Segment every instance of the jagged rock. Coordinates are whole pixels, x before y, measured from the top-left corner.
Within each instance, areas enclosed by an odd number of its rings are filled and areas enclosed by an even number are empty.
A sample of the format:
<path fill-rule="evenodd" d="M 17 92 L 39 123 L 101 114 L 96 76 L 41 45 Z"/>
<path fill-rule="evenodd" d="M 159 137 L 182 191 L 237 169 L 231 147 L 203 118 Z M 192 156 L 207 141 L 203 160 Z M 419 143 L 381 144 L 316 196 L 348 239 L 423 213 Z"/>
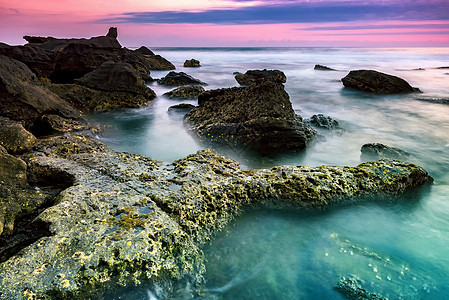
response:
<path fill-rule="evenodd" d="M 236 81 L 241 85 L 249 85 L 261 83 L 263 81 L 272 81 L 278 83 L 286 83 L 286 77 L 284 73 L 278 70 L 269 70 L 263 69 L 265 70 L 248 70 L 245 74 L 237 73 L 235 76 Z"/>
<path fill-rule="evenodd" d="M 80 124 L 86 124 L 80 113 L 66 102 L 42 85 L 36 78 L 36 77 L 25 64 L 5 56 L 0 55 L 0 115 L 15 121 L 20 121 L 24 127 L 35 135 L 40 135 L 40 130 L 36 125 L 47 112 L 65 119 L 76 121 Z"/>
<path fill-rule="evenodd" d="M 109 37 L 116 39 L 117 39 L 118 35 L 118 32 L 116 27 L 110 27 L 106 36 Z"/>
<path fill-rule="evenodd" d="M 317 114 L 319 115 L 314 115 L 308 120 L 306 120 L 307 123 L 318 128 L 320 128 L 330 130 L 345 130 L 339 125 L 338 121 L 335 120 L 328 116 L 327 117 L 322 114 Z"/>
<path fill-rule="evenodd" d="M 322 65 L 317 64 L 317 65 L 314 66 L 314 70 L 329 71 L 336 71 L 335 69 Z"/>
<path fill-rule="evenodd" d="M 192 58 L 193 59 L 187 60 L 185 61 L 183 66 L 186 67 L 201 67 L 200 63 L 201 62 L 197 60 Z"/>
<path fill-rule="evenodd" d="M 195 106 L 191 104 L 183 103 L 175 105 L 169 107 L 168 109 L 169 113 L 171 111 L 178 111 L 187 112 L 195 108 Z"/>
<path fill-rule="evenodd" d="M 177 72 L 171 71 L 164 77 L 158 80 L 158 83 L 162 85 L 170 86 L 191 85 L 207 85 L 207 84 L 183 72 Z"/>
<path fill-rule="evenodd" d="M 164 58 L 159 55 L 155 55 L 151 50 L 144 46 L 143 46 L 138 49 L 134 51 L 136 53 L 143 56 L 143 57 L 148 65 L 150 70 L 172 70 L 176 69 L 174 65 L 170 62 Z"/>
<path fill-rule="evenodd" d="M 202 150 L 168 166 L 142 156 L 115 152 L 86 136 L 68 134 L 41 140 L 26 157 L 34 170 L 50 170 L 49 174 L 63 174 L 72 180 L 69 187 L 59 194 L 58 201 L 40 213 L 34 220 L 48 225 L 52 232 L 0 263 L 0 292 L 6 299 L 16 299 L 25 295 L 36 298 L 73 299 L 96 298 L 100 292 L 121 285 L 130 285 L 150 280 L 169 290 L 172 280 L 185 278 L 194 284 L 202 282 L 204 271 L 204 257 L 200 247 L 212 238 L 216 231 L 222 229 L 239 213 L 252 207 L 325 207 L 363 197 L 395 196 L 431 180 L 426 171 L 414 165 L 395 161 L 381 161 L 362 164 L 356 167 L 319 166 L 314 168 L 303 166 L 283 166 L 270 169 L 243 171 L 238 163 L 209 150 Z"/>
<path fill-rule="evenodd" d="M 35 136 L 28 131 L 18 122 L 13 121 L 9 119 L 0 116 L 0 145 L 6 148 L 7 152 L 14 154 L 23 152 L 31 148 L 35 144 L 36 140 Z"/>
<path fill-rule="evenodd" d="M 379 143 L 369 143 L 363 145 L 361 149 L 361 159 L 364 161 L 372 160 L 387 159 L 407 160 L 411 154 L 398 148 L 393 147 L 389 146 Z"/>
<path fill-rule="evenodd" d="M 274 81 L 262 81 L 262 83 L 244 87 L 231 88 L 207 91 L 198 97 L 199 106 L 185 115 L 185 123 L 188 130 L 196 133 L 201 140 L 229 144 L 243 149 L 248 148 L 265 154 L 287 151 L 296 151 L 305 148 L 308 142 L 316 132 L 303 122 L 302 118 L 294 113 L 289 97 L 282 84 Z"/>
<path fill-rule="evenodd" d="M 354 71 L 350 71 L 350 73 L 341 79 L 345 87 L 348 87 L 356 89 L 367 92 L 379 94 L 389 94 L 406 93 L 415 92 L 419 91 L 419 89 L 411 87 L 409 83 L 402 79 L 398 77 L 372 70 L 356 70 Z"/>
<path fill-rule="evenodd" d="M 167 96 L 171 99 L 184 99 L 182 100 L 194 99 L 198 97 L 201 93 L 205 92 L 205 90 L 202 86 L 192 85 L 185 85 L 168 92 L 167 92 L 163 94 Z"/>

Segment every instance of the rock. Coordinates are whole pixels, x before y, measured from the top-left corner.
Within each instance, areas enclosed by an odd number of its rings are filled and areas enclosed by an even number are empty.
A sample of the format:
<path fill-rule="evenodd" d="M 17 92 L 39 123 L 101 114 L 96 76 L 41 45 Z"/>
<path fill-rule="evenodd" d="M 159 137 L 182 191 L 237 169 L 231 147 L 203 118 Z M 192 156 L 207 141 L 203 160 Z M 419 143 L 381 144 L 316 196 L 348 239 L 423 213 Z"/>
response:
<path fill-rule="evenodd" d="M 200 63 L 201 62 L 197 60 L 192 58 L 193 59 L 187 60 L 184 62 L 184 67 L 201 67 Z"/>
<path fill-rule="evenodd" d="M 361 286 L 365 283 L 361 279 L 355 276 L 350 276 L 346 277 L 341 277 L 337 284 L 336 283 L 335 289 L 343 296 L 347 299 L 356 300 L 361 300 L 359 299 L 368 300 L 378 300 L 389 299 L 387 298 L 383 298 L 373 293 L 368 292 L 365 288 Z"/>
<path fill-rule="evenodd" d="M 36 141 L 35 136 L 28 131 L 18 122 L 13 121 L 9 119 L 0 116 L 0 144 L 10 153 L 15 154 L 23 152 L 30 149 L 34 145 Z"/>
<path fill-rule="evenodd" d="M 167 92 L 163 94 L 167 96 L 171 99 L 184 99 L 182 100 L 194 99 L 198 97 L 201 93 L 205 92 L 205 90 L 202 86 L 192 85 L 185 85 L 168 92 Z"/>
<path fill-rule="evenodd" d="M 117 39 L 118 36 L 118 32 L 116 27 L 110 27 L 106 36 L 114 39 Z"/>
<path fill-rule="evenodd" d="M 250 85 L 260 83 L 263 81 L 272 81 L 278 83 L 286 83 L 286 77 L 284 73 L 278 70 L 269 70 L 263 69 L 265 70 L 249 70 L 244 74 L 238 73 L 235 77 L 236 81 L 241 85 Z"/>
<path fill-rule="evenodd" d="M 164 58 L 159 55 L 155 55 L 151 50 L 144 46 L 143 46 L 138 49 L 134 51 L 136 53 L 142 56 L 145 60 L 148 65 L 150 70 L 174 70 L 175 66 L 170 62 Z"/>
<path fill-rule="evenodd" d="M 158 283 L 161 288 L 170 291 L 170 282 L 183 278 L 194 286 L 204 281 L 204 255 L 200 247 L 210 240 L 218 230 L 222 230 L 236 215 L 249 208 L 272 207 L 280 208 L 303 207 L 323 208 L 367 196 L 377 199 L 382 195 L 394 196 L 432 180 L 426 171 L 414 165 L 395 161 L 387 162 L 383 161 L 367 163 L 354 167 L 321 166 L 312 168 L 304 166 L 285 166 L 268 169 L 244 171 L 237 162 L 209 150 L 203 150 L 176 161 L 171 165 L 165 165 L 142 156 L 115 152 L 86 136 L 69 134 L 41 140 L 26 156 L 36 173 L 62 174 L 71 179 L 66 189 L 57 196 L 58 200 L 39 213 L 35 220 L 48 225 L 50 230 L 47 234 L 0 263 L 0 292 L 5 299 L 18 299 L 25 294 L 34 298 L 73 299 L 101 298 L 101 292 L 119 286 L 135 285 L 147 280 Z"/>
<path fill-rule="evenodd" d="M 135 50 L 135 52 L 140 54 L 145 55 L 153 56 L 155 55 L 151 50 L 144 46 L 141 46 L 141 47 Z"/>
<path fill-rule="evenodd" d="M 305 124 L 300 116 L 295 115 L 289 97 L 282 84 L 272 81 L 265 81 L 256 85 L 207 91 L 198 97 L 199 106 L 185 115 L 185 124 L 189 131 L 195 132 L 202 141 L 210 141 L 218 143 L 224 143 L 241 148 L 248 148 L 266 154 L 287 151 L 296 151 L 305 148 L 308 142 L 316 132 Z"/>
<path fill-rule="evenodd" d="M 345 87 L 352 88 L 367 92 L 379 94 L 390 94 L 405 93 L 416 92 L 420 90 L 412 87 L 406 81 L 398 77 L 386 74 L 372 70 L 357 70 L 355 71 L 350 71 L 350 73 L 341 79 Z"/>
<path fill-rule="evenodd" d="M 171 111 L 176 111 L 187 112 L 195 108 L 195 106 L 191 104 L 183 103 L 175 105 L 169 107 L 168 109 L 169 113 Z"/>
<path fill-rule="evenodd" d="M 177 72 L 171 71 L 164 77 L 158 80 L 158 83 L 162 85 L 170 86 L 191 85 L 208 85 L 198 79 L 196 79 L 189 75 L 183 72 Z"/>
<path fill-rule="evenodd" d="M 398 148 L 388 146 L 383 144 L 377 143 L 369 143 L 363 145 L 361 149 L 361 159 L 364 161 L 372 160 L 387 159 L 395 159 L 400 160 L 407 161 L 410 155 L 409 153 Z"/>
<path fill-rule="evenodd" d="M 41 135 L 42 133 L 37 125 L 43 116 L 49 112 L 62 118 L 78 122 L 78 124 L 86 124 L 79 112 L 66 102 L 46 88 L 43 84 L 38 81 L 36 77 L 26 65 L 13 59 L 0 55 L 0 91 L 0 115 L 15 121 L 20 121 L 26 130 L 30 131 L 37 136 Z M 76 130 L 74 128 L 69 130 Z"/>
<path fill-rule="evenodd" d="M 306 120 L 307 123 L 318 128 L 330 130 L 345 130 L 339 125 L 338 121 L 337 121 L 333 119 L 329 116 L 325 117 L 322 113 L 317 115 L 313 115 L 309 120 Z"/>
<path fill-rule="evenodd" d="M 317 65 L 314 66 L 314 70 L 329 71 L 336 71 L 335 69 L 327 67 L 328 66 L 325 66 L 317 64 Z"/>

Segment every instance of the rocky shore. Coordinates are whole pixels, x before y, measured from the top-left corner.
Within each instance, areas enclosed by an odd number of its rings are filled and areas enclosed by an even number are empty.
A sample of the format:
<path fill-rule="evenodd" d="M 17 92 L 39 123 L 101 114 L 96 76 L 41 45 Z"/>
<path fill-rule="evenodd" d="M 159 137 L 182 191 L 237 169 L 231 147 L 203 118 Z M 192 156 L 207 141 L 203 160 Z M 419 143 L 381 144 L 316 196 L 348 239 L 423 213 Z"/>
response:
<path fill-rule="evenodd" d="M 171 163 L 163 163 L 147 157 L 114 151 L 92 137 L 92 128 L 82 113 L 146 105 L 157 96 L 144 82 L 151 81 L 150 70 L 175 69 L 172 64 L 145 47 L 133 51 L 122 47 L 117 41 L 118 31 L 112 27 L 107 35 L 85 39 L 58 39 L 50 37 L 25 37 L 29 44 L 22 46 L 0 45 L 0 299 L 101 299 L 106 290 L 149 282 L 156 283 L 169 294 L 176 280 L 184 279 L 195 289 L 201 289 L 205 271 L 204 256 L 201 247 L 238 215 L 255 208 L 320 209 L 368 199 L 398 196 L 433 180 L 422 167 L 408 163 L 382 160 L 368 162 L 352 167 L 330 166 L 279 166 L 268 169 L 242 170 L 239 163 L 210 150 L 202 150 Z M 251 70 L 244 74 L 237 74 L 236 80 L 244 86 L 205 91 L 197 86 L 205 83 L 186 74 L 172 72 L 158 81 L 162 85 L 174 86 L 190 84 L 195 86 L 177 90 L 175 97 L 198 97 L 198 106 L 186 114 L 185 122 L 189 129 L 200 137 L 216 142 L 237 143 L 238 147 L 248 147 L 263 153 L 302 150 L 316 133 L 294 110 L 284 87 L 286 76 L 279 70 Z M 337 121 L 319 114 L 314 125 L 332 130 L 340 128 Z"/>

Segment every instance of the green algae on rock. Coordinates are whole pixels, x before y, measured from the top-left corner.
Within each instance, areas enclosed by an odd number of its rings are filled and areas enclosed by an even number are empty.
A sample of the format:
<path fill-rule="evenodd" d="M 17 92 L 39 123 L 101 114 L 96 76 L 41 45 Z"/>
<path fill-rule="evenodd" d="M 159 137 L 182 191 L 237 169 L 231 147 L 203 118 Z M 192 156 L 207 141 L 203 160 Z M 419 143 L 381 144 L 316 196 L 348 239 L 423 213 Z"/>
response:
<path fill-rule="evenodd" d="M 354 167 L 323 166 L 314 168 L 303 166 L 283 166 L 265 170 L 241 170 L 239 163 L 209 150 L 203 150 L 168 165 L 143 156 L 115 152 L 89 137 L 81 135 L 68 135 L 42 139 L 24 158 L 34 170 L 52 170 L 71 175 L 73 179 L 71 185 L 59 194 L 54 205 L 44 210 L 36 219 L 49 225 L 50 233 L 2 263 L 0 270 L 0 299 L 35 297 L 50 299 L 95 297 L 97 292 L 122 285 L 136 285 L 146 280 L 160 283 L 169 290 L 172 281 L 183 278 L 194 284 L 201 284 L 205 270 L 203 254 L 200 247 L 241 212 L 251 207 L 325 207 L 363 196 L 396 195 L 431 180 L 426 171 L 416 165 L 387 161 L 370 162 Z"/>

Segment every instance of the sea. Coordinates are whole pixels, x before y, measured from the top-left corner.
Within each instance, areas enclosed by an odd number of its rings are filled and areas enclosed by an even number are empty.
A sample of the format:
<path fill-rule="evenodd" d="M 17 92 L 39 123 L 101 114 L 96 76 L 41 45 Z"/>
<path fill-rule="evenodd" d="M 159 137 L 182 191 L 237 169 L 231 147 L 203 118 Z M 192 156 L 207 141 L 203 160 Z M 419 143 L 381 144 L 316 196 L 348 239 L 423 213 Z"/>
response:
<path fill-rule="evenodd" d="M 196 100 L 172 100 L 162 94 L 173 89 L 153 83 L 147 85 L 157 93 L 157 98 L 148 106 L 136 109 L 124 109 L 90 115 L 91 120 L 108 126 L 98 138 L 115 150 L 145 155 L 164 162 L 171 162 L 208 147 L 239 162 L 243 169 L 268 168 L 278 165 L 330 165 L 355 166 L 362 162 L 360 149 L 364 143 L 381 143 L 410 152 L 409 161 L 426 169 L 434 179 L 434 183 L 398 198 L 378 199 L 316 211 L 272 210 L 264 209 L 249 211 L 236 218 L 208 244 L 202 246 L 206 259 L 206 282 L 201 292 L 194 293 L 186 283 L 170 294 L 163 294 L 160 287 L 153 283 L 117 291 L 112 298 L 117 299 L 347 299 L 334 288 L 341 279 L 350 279 L 359 288 L 383 298 L 394 299 L 449 299 L 449 48 L 180 48 L 151 48 L 154 52 L 174 63 L 178 72 L 182 71 L 207 83 L 206 90 L 238 86 L 233 73 L 256 69 L 275 69 L 283 71 L 287 77 L 285 87 L 296 113 L 306 119 L 318 113 L 336 119 L 344 131 L 338 132 L 319 130 L 320 137 L 299 153 L 262 156 L 237 149 L 199 143 L 183 126 L 183 113 L 168 111 L 170 106 L 182 103 L 198 104 Z M 350 70 L 370 69 L 401 77 L 423 92 L 397 95 L 377 95 L 344 88 L 341 80 Z M 192 58 L 200 60 L 202 68 L 183 68 L 184 61 Z M 162 78 L 169 71 L 151 71 L 152 78 Z M 337 71 L 313 70 L 316 64 L 327 66 Z"/>

